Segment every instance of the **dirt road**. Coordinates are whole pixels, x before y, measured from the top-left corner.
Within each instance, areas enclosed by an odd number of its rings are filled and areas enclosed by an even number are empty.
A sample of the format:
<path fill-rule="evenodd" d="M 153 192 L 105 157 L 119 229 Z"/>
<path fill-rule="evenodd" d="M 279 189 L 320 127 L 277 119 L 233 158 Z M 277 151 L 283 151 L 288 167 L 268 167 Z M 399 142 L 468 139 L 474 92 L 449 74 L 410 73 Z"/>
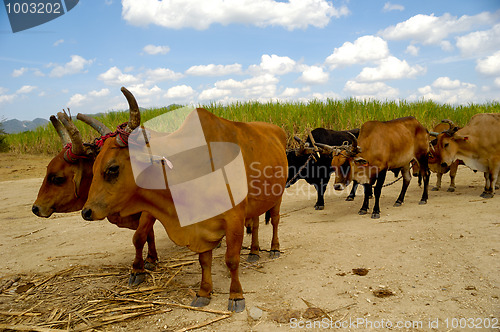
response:
<path fill-rule="evenodd" d="M 388 327 L 391 323 L 394 330 L 426 331 L 430 330 L 447 331 L 460 327 L 489 327 L 494 330 L 500 330 L 500 196 L 487 200 L 479 197 L 484 184 L 483 176 L 461 165 L 456 180 L 456 193 L 430 192 L 428 205 L 417 205 L 422 193 L 415 180 L 411 182 L 403 207 L 391 207 L 400 191 L 401 182 L 383 189 L 381 201 L 381 219 L 376 220 L 356 214 L 361 204 L 361 196 L 353 202 L 344 201 L 348 191 L 338 194 L 330 185 L 325 196 L 325 211 L 314 211 L 315 191 L 302 180 L 287 190 L 284 198 L 279 232 L 282 254 L 278 260 L 268 261 L 266 252 L 261 252 L 261 263 L 256 265 L 242 264 L 241 282 L 245 292 L 247 311 L 227 318 L 220 313 L 198 312 L 179 307 L 157 306 L 169 312 L 155 312 L 101 326 L 105 330 L 174 331 L 218 318 L 222 319 L 199 329 L 203 331 L 288 331 L 293 329 L 341 327 L 345 330 Z M 133 259 L 132 231 L 118 228 L 106 221 L 85 222 L 78 213 L 55 215 L 48 219 L 37 218 L 30 211 L 50 158 L 0 154 L 0 288 L 0 324 L 19 324 L 57 328 L 85 328 L 103 321 L 92 306 L 126 296 L 144 301 L 160 301 L 187 304 L 199 285 L 200 269 L 195 256 L 185 249 L 177 247 L 170 241 L 160 223 L 155 224 L 158 251 L 162 262 L 156 272 L 152 273 L 144 287 L 156 287 L 157 291 L 146 290 L 134 297 L 127 285 L 128 269 Z M 223 262 L 225 244 L 214 252 L 213 276 L 215 292 L 208 309 L 223 311 L 227 309 L 229 274 Z M 262 224 L 260 228 L 261 249 L 270 249 L 271 227 Z M 352 272 L 359 268 L 366 269 L 363 277 Z M 17 316 L 5 314 L 8 310 L 26 313 Z M 243 244 L 249 247 L 250 239 L 247 235 Z M 447 187 L 449 179 L 445 176 L 442 184 Z M 242 262 L 249 250 L 243 250 Z M 7 281 L 19 278 L 13 285 Z"/>

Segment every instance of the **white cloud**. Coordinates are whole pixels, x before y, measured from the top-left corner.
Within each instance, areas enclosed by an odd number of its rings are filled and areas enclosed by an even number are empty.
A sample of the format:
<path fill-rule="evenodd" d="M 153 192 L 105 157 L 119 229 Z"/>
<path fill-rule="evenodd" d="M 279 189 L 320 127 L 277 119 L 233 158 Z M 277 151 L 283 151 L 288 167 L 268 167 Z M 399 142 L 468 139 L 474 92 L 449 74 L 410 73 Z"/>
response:
<path fill-rule="evenodd" d="M 26 94 L 31 92 L 37 88 L 36 86 L 26 85 L 25 85 L 16 91 L 16 94 Z"/>
<path fill-rule="evenodd" d="M 421 65 L 416 65 L 412 67 L 404 60 L 399 60 L 397 57 L 390 56 L 385 59 L 382 59 L 378 67 L 365 67 L 361 72 L 356 78 L 356 81 L 363 82 L 370 82 L 377 81 L 401 79 L 406 78 L 413 78 L 418 75 L 425 73 L 426 69 L 420 66 Z"/>
<path fill-rule="evenodd" d="M 163 54 L 161 55 L 167 54 L 170 50 L 171 49 L 167 46 L 158 46 L 150 44 L 148 45 L 146 45 L 143 49 L 144 52 L 150 55 L 154 55 Z"/>
<path fill-rule="evenodd" d="M 321 28 L 326 26 L 332 17 L 340 17 L 349 14 L 349 10 L 344 6 L 336 8 L 328 0 L 290 0 L 286 2 L 271 0 L 241 0 L 235 1 L 213 0 L 173 0 L 169 1 L 147 0 L 122 0 L 122 16 L 128 23 L 141 26 L 154 24 L 168 28 L 180 29 L 188 27 L 203 30 L 216 23 L 224 25 L 235 24 L 249 24 L 261 27 L 272 26 L 282 26 L 290 30 L 298 28 L 306 28 L 310 25 Z"/>
<path fill-rule="evenodd" d="M 78 93 L 79 94 L 73 94 L 75 95 L 71 96 L 69 101 L 68 102 L 68 106 L 73 107 L 80 106 L 87 98 L 86 96 Z"/>
<path fill-rule="evenodd" d="M 476 70 L 481 73 L 487 75 L 500 75 L 500 51 L 497 51 L 496 53 L 483 59 L 478 59 L 477 62 Z"/>
<path fill-rule="evenodd" d="M 299 77 L 298 81 L 307 84 L 323 84 L 327 83 L 329 78 L 329 74 L 323 71 L 323 68 L 316 66 L 308 66 L 303 72 L 301 76 Z"/>
<path fill-rule="evenodd" d="M 71 61 L 63 65 L 58 65 L 52 64 L 48 65 L 54 68 L 49 75 L 51 77 L 60 77 L 79 73 L 84 72 L 84 68 L 92 64 L 94 60 L 87 60 L 80 56 L 76 55 L 71 55 Z"/>
<path fill-rule="evenodd" d="M 292 88 L 288 87 L 281 93 L 281 97 L 287 98 L 292 97 L 298 95 L 301 91 L 301 89 L 297 88 Z"/>
<path fill-rule="evenodd" d="M 458 80 L 452 80 L 448 77 L 440 77 L 432 83 L 432 87 L 439 89 L 443 89 L 447 90 L 456 89 L 460 87 L 461 86 L 461 82 L 457 79 Z"/>
<path fill-rule="evenodd" d="M 199 76 L 223 76 L 233 74 L 239 74 L 242 72 L 242 68 L 241 64 L 236 63 L 229 65 L 217 65 L 213 64 L 205 65 L 199 65 L 190 67 L 185 73 L 188 75 Z"/>
<path fill-rule="evenodd" d="M 499 88 L 500 88 L 500 77 L 499 77 L 495 79 L 494 82 L 495 86 Z"/>
<path fill-rule="evenodd" d="M 86 94 L 82 94 L 78 93 L 71 96 L 68 102 L 68 106 L 71 107 L 76 107 L 80 106 L 85 103 L 89 103 L 97 98 L 108 96 L 110 94 L 110 90 L 106 88 L 104 88 L 100 90 L 93 90 L 89 92 Z"/>
<path fill-rule="evenodd" d="M 344 91 L 352 95 L 357 98 L 364 99 L 390 99 L 397 98 L 399 91 L 398 89 L 391 87 L 386 84 L 382 82 L 368 83 L 362 83 L 350 80 L 345 83 Z"/>
<path fill-rule="evenodd" d="M 476 100 L 476 85 L 469 83 L 462 82 L 458 80 L 452 80 L 448 77 L 439 77 L 430 85 L 425 86 L 418 89 L 418 96 L 412 96 L 408 99 L 414 99 L 421 98 L 434 101 L 435 102 L 451 104 L 462 104 L 471 102 Z"/>
<path fill-rule="evenodd" d="M 494 51 L 498 50 L 498 45 L 500 45 L 500 24 L 495 24 L 490 30 L 480 31 L 473 32 L 463 36 L 458 37 L 456 44 L 457 46 L 464 55 L 474 55 L 483 54 L 487 52 Z"/>
<path fill-rule="evenodd" d="M 341 96 L 338 94 L 334 92 L 327 92 L 323 93 L 313 93 L 312 95 L 313 99 L 323 100 L 332 99 L 341 99 Z"/>
<path fill-rule="evenodd" d="M 134 96 L 139 97 L 147 97 L 157 95 L 161 93 L 163 91 L 157 86 L 156 85 L 151 88 L 148 88 L 148 86 L 144 84 L 135 84 L 137 85 L 132 85 L 128 87 L 128 90 L 134 94 Z"/>
<path fill-rule="evenodd" d="M 385 58 L 390 55 L 387 43 L 386 41 L 379 37 L 368 35 L 359 38 L 353 43 L 349 42 L 345 42 L 340 48 L 335 48 L 333 53 L 327 57 L 325 63 L 329 65 L 333 69 L 339 66 L 358 64 L 365 63 L 371 61 L 376 61 Z"/>
<path fill-rule="evenodd" d="M 414 45 L 409 45 L 405 51 L 405 53 L 415 56 L 417 56 L 419 53 L 419 49 L 420 51 L 419 47 L 417 47 Z"/>
<path fill-rule="evenodd" d="M 223 97 L 229 96 L 231 94 L 231 90 L 227 89 L 221 89 L 219 88 L 216 87 L 204 90 L 200 93 L 199 98 L 201 100 L 210 100 L 214 101 Z"/>
<path fill-rule="evenodd" d="M 480 25 L 493 24 L 497 18 L 498 14 L 492 14 L 488 12 L 484 12 L 473 16 L 464 15 L 458 18 L 447 13 L 441 16 L 418 14 L 405 21 L 389 27 L 379 32 L 379 35 L 389 40 L 411 40 L 415 42 L 419 42 L 425 45 L 440 45 L 443 40 L 453 34 L 469 31 L 473 28 Z"/>
<path fill-rule="evenodd" d="M 64 43 L 64 39 L 60 39 L 58 40 L 55 42 L 54 42 L 53 46 L 57 47 L 59 45 L 63 43 Z"/>
<path fill-rule="evenodd" d="M 0 87 L 0 105 L 13 102 L 16 97 L 16 94 L 5 94 L 9 91 L 8 90 L 7 88 Z"/>
<path fill-rule="evenodd" d="M 104 88 L 100 90 L 99 91 L 95 90 L 89 92 L 89 96 L 96 97 L 101 97 L 108 96 L 110 94 L 110 90 L 106 88 Z"/>
<path fill-rule="evenodd" d="M 253 65 L 249 67 L 249 71 L 257 75 L 267 73 L 274 75 L 284 75 L 293 71 L 296 69 L 296 62 L 292 59 L 286 56 L 280 56 L 273 54 L 271 55 L 265 54 L 261 56 L 261 63 L 258 65 Z"/>
<path fill-rule="evenodd" d="M 103 81 L 106 85 L 126 85 L 137 84 L 139 81 L 139 79 L 130 74 L 126 74 L 122 73 L 120 69 L 115 66 L 110 68 L 110 69 L 103 73 L 98 76 L 98 79 Z"/>
<path fill-rule="evenodd" d="M 180 73 L 177 73 L 167 68 L 158 68 L 151 70 L 147 70 L 145 74 L 146 74 L 147 80 L 147 84 L 169 80 L 177 80 L 183 77 L 184 75 Z"/>
<path fill-rule="evenodd" d="M 173 99 L 185 98 L 189 98 L 195 95 L 195 92 L 193 88 L 189 86 L 185 85 L 178 85 L 180 86 L 175 86 L 168 89 L 165 95 L 166 98 Z"/>
<path fill-rule="evenodd" d="M 15 69 L 12 73 L 12 77 L 17 77 L 21 76 L 28 71 L 28 68 L 23 67 L 19 69 Z"/>
<path fill-rule="evenodd" d="M 389 2 L 387 2 L 384 4 L 383 11 L 385 12 L 397 10 L 398 11 L 404 11 L 405 7 L 403 5 L 397 4 L 393 4 Z"/>

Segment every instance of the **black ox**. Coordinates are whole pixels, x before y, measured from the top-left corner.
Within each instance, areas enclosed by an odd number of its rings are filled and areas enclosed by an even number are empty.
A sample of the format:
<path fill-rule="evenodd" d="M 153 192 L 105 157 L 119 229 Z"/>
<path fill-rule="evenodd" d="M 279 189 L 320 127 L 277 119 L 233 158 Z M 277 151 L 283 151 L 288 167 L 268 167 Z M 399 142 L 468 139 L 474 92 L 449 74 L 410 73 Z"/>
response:
<path fill-rule="evenodd" d="M 304 179 L 308 183 L 314 186 L 317 191 L 318 198 L 314 206 L 316 210 L 324 210 L 324 195 L 333 169 L 331 165 L 332 161 L 332 154 L 318 154 L 312 152 L 316 143 L 320 143 L 335 146 L 339 146 L 345 144 L 352 144 L 359 135 L 359 129 L 354 129 L 346 131 L 338 131 L 321 128 L 317 128 L 311 131 L 314 142 L 308 137 L 298 150 L 291 150 L 287 151 L 288 171 L 287 187 L 292 185 L 300 179 Z M 346 200 L 350 201 L 354 200 L 355 195 L 358 183 L 354 181 L 352 189 Z M 309 157 L 313 153 L 313 158 Z M 309 162 L 306 161 L 310 158 Z"/>

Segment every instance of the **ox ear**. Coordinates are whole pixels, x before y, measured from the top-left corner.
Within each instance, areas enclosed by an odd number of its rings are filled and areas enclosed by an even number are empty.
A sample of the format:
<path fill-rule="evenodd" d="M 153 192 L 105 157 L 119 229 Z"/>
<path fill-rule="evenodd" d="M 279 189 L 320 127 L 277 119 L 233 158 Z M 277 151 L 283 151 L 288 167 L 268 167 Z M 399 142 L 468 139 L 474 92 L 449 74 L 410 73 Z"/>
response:
<path fill-rule="evenodd" d="M 453 136 L 453 140 L 458 141 L 463 141 L 467 142 L 469 139 L 469 137 L 467 136 L 463 136 L 454 134 L 456 135 Z"/>
<path fill-rule="evenodd" d="M 73 179 L 75 193 L 75 197 L 79 198 L 79 191 L 81 183 L 83 176 L 83 171 L 84 167 L 82 164 L 83 161 L 81 160 L 74 166 L 76 166 L 76 170 Z"/>
<path fill-rule="evenodd" d="M 368 165 L 368 161 L 365 159 L 361 157 L 356 157 L 355 159 L 354 157 L 354 162 L 359 166 L 366 166 Z"/>

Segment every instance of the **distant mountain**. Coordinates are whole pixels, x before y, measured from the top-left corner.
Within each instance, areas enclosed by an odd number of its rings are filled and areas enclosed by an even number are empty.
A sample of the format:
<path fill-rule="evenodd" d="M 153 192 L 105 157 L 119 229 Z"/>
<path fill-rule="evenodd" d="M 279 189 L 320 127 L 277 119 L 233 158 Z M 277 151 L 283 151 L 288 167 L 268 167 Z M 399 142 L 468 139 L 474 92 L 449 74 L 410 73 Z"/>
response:
<path fill-rule="evenodd" d="M 49 121 L 45 119 L 39 118 L 37 118 L 32 121 L 22 121 L 15 119 L 9 120 L 2 122 L 2 126 L 5 133 L 10 134 L 33 130 L 39 126 L 41 126 L 46 125 Z"/>

